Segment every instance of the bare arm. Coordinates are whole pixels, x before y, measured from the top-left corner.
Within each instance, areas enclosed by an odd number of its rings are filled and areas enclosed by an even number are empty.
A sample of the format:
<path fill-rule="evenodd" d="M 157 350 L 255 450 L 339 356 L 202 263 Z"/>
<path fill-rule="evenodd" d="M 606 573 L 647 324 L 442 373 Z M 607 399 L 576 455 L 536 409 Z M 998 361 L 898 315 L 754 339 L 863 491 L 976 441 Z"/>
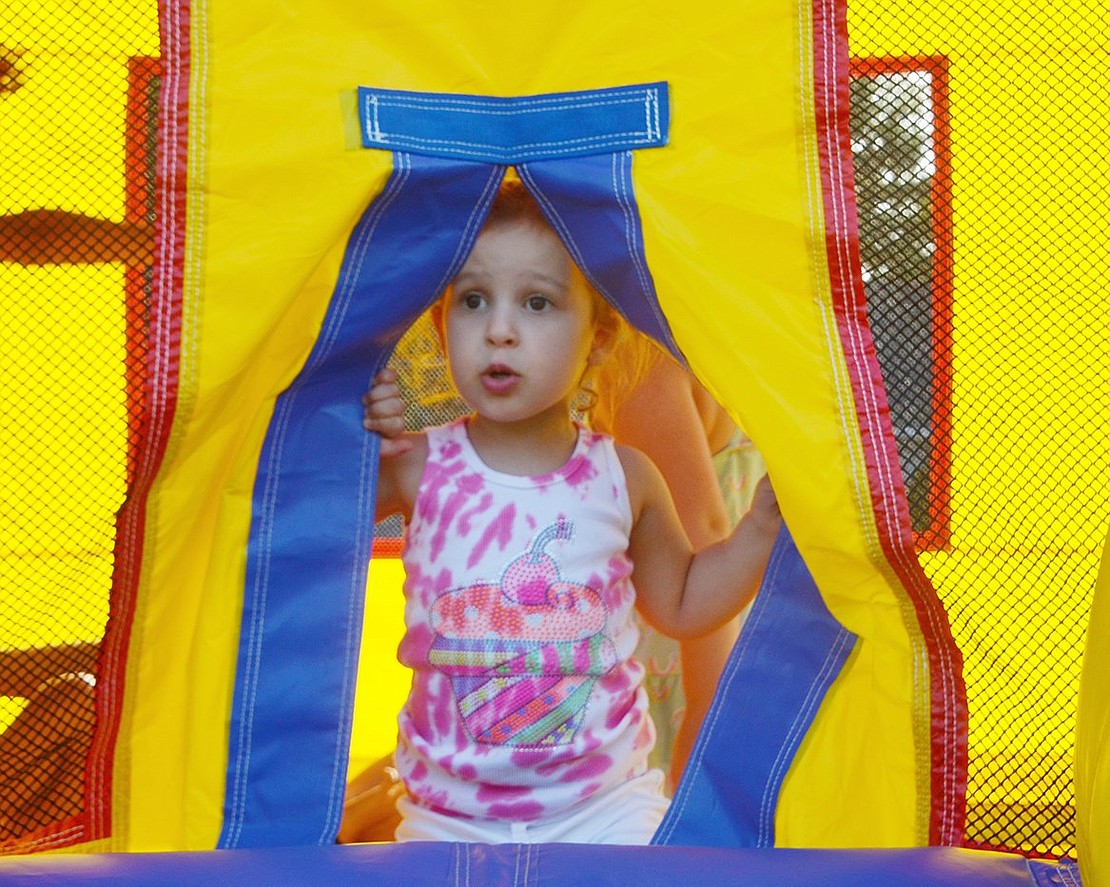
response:
<path fill-rule="evenodd" d="M 95 674 L 99 652 L 99 644 L 87 642 L 79 642 L 74 644 L 9 650 L 0 652 L 0 695 L 30 698 L 45 682 L 64 674 Z"/>
<path fill-rule="evenodd" d="M 736 616 L 757 592 L 781 519 L 774 493 L 767 478 L 762 479 L 756 490 L 751 509 L 727 537 L 695 553 L 680 523 L 661 473 L 643 453 L 622 445 L 619 450 L 628 482 L 634 522 L 628 551 L 633 563 L 633 578 L 642 614 L 663 633 L 680 639 L 704 635 Z"/>
<path fill-rule="evenodd" d="M 695 390 L 696 381 L 674 361 L 661 355 L 636 387 L 621 398 L 612 420 L 612 432 L 618 440 L 642 451 L 658 466 L 673 498 L 680 521 L 695 551 L 726 537 L 731 525 L 730 516 L 718 482 L 704 409 L 699 408 L 698 399 L 711 400 L 705 392 Z M 734 619 L 702 636 L 683 640 L 680 645 L 681 677 L 685 706 L 671 752 L 669 780 L 675 786 L 684 769 L 702 722 L 712 700 L 718 679 L 739 634 L 739 621 Z M 716 429 L 727 439 L 736 428 L 721 412 L 714 416 Z M 666 433 L 659 433 L 665 421 Z"/>
<path fill-rule="evenodd" d="M 660 357 L 635 388 L 623 397 L 612 421 L 612 434 L 619 441 L 643 452 L 660 470 L 673 499 L 680 521 L 695 551 L 726 537 L 731 527 L 728 511 L 720 491 L 704 420 L 698 409 L 693 390 L 695 383 L 689 373 L 668 357 Z"/>

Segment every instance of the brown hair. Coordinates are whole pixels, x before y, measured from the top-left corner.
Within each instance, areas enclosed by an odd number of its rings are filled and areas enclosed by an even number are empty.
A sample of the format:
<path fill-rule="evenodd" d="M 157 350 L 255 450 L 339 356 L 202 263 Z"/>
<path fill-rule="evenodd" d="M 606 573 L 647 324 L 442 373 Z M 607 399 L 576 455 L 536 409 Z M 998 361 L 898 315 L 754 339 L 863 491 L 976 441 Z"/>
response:
<path fill-rule="evenodd" d="M 490 208 L 482 230 L 508 223 L 529 222 L 539 227 L 554 230 L 535 199 L 518 178 L 506 177 L 502 182 Z"/>

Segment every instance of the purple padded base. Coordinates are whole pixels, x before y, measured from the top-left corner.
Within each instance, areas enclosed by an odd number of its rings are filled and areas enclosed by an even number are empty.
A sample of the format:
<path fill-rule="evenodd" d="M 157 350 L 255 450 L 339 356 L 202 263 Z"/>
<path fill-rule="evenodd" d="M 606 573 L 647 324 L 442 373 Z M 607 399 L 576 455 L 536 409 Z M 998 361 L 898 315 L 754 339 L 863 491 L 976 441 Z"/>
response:
<path fill-rule="evenodd" d="M 165 853 L 115 853 L 62 856 L 11 857 L 0 860 L 0 887 L 82 887 L 88 885 L 187 887 L 218 885 L 249 887 L 320 884 L 332 887 L 403 884 L 412 887 L 515 885 L 523 887 L 589 883 L 592 887 L 651 885 L 682 887 L 773 884 L 777 887 L 887 887 L 1079 887 L 1078 871 L 1073 863 L 1037 863 L 1015 856 L 949 848 L 850 850 L 733 849 L 665 846 L 637 847 L 560 844 L 532 845 L 427 843 L 221 850 Z"/>

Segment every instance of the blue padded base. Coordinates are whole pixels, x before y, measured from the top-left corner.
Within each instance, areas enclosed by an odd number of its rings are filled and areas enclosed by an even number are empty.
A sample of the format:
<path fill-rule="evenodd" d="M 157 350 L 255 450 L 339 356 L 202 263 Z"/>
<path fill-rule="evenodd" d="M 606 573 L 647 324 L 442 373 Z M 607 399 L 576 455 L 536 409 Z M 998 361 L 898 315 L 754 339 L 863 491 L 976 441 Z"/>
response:
<path fill-rule="evenodd" d="M 774 884 L 778 887 L 877 887 L 884 884 L 911 887 L 1079 887 L 1075 864 L 1036 863 L 1014 856 L 951 848 L 924 848 L 885 850 L 819 850 L 694 848 L 657 846 L 641 847 L 559 844 L 534 845 L 426 843 L 227 850 L 147 854 L 97 854 L 66 856 L 11 857 L 0 860 L 0 887 L 81 887 L 87 885 L 186 887 L 223 885 L 245 887 L 323 884 L 333 887 L 404 884 L 408 887 L 515 885 L 522 887 L 585 884 L 595 887 L 730 885 Z"/>

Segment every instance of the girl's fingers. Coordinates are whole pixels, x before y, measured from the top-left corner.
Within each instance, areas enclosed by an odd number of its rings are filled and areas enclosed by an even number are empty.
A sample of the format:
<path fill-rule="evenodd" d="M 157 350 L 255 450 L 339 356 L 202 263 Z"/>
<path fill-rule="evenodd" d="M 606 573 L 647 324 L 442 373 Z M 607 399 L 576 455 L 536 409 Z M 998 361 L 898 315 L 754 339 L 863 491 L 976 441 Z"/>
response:
<path fill-rule="evenodd" d="M 380 452 L 383 458 L 389 458 L 407 452 L 413 448 L 413 441 L 409 438 L 400 437 L 396 438 L 382 437 Z"/>
<path fill-rule="evenodd" d="M 363 425 L 366 430 L 377 432 L 382 436 L 381 445 L 381 456 L 386 457 L 398 455 L 411 449 L 413 445 L 412 441 L 403 437 L 405 429 L 405 404 L 399 387 L 397 373 L 391 368 L 385 367 L 373 378 L 371 388 L 362 396 L 364 410 Z"/>
<path fill-rule="evenodd" d="M 397 437 L 405 431 L 405 424 L 404 417 L 390 414 L 386 415 L 378 415 L 366 414 L 364 418 L 363 425 L 366 430 L 378 432 L 387 437 Z"/>
<path fill-rule="evenodd" d="M 364 419 L 374 421 L 386 422 L 397 421 L 403 426 L 405 415 L 405 405 L 401 397 L 393 397 L 380 401 L 372 401 L 364 404 Z"/>

